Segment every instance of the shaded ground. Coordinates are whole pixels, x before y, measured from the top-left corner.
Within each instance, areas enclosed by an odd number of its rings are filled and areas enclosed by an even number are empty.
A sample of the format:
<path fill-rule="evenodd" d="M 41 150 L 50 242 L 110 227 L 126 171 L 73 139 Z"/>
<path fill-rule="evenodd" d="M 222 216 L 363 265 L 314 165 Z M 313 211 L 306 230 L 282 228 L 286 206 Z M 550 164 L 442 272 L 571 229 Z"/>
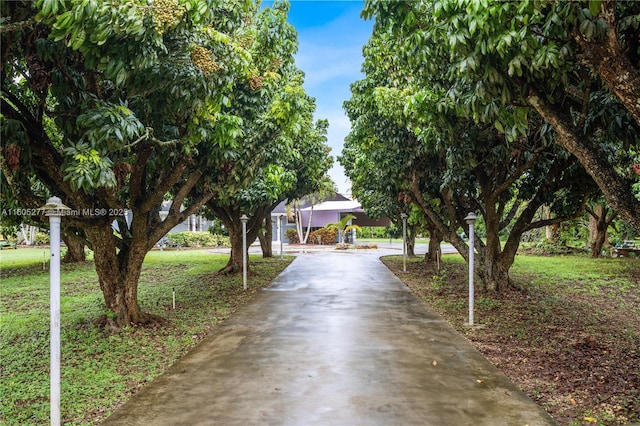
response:
<path fill-rule="evenodd" d="M 610 264 L 611 260 L 602 260 L 599 273 L 579 273 L 550 282 L 530 267 L 513 267 L 512 278 L 524 291 L 511 290 L 499 295 L 476 295 L 475 321 L 484 324 L 485 328 L 471 329 L 464 327 L 468 312 L 468 276 L 466 264 L 457 260 L 447 261 L 439 272 L 435 265 L 424 264 L 420 258 L 410 259 L 406 274 L 402 273 L 402 257 L 385 257 L 383 262 L 417 294 L 431 305 L 531 398 L 543 407 L 562 425 L 602 424 L 613 425 L 640 422 L 640 259 L 621 259 L 622 263 Z"/>

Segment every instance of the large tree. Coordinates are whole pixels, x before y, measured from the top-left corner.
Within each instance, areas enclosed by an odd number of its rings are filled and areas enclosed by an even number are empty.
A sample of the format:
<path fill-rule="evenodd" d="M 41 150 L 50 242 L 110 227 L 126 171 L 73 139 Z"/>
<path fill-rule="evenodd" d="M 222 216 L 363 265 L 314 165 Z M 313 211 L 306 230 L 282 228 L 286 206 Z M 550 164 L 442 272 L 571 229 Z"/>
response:
<path fill-rule="evenodd" d="M 574 155 L 596 182 L 610 205 L 636 229 L 640 229 L 640 201 L 634 194 L 633 186 L 639 177 L 625 173 L 638 159 L 629 158 L 640 143 L 640 51 L 638 45 L 640 5 L 636 2 L 596 1 L 576 1 L 462 2 L 451 0 L 405 2 L 369 0 L 363 15 L 375 18 L 378 31 L 387 31 L 394 40 L 394 55 L 404 56 L 410 70 L 403 75 L 417 85 L 428 84 L 434 73 L 442 73 L 441 88 L 460 112 L 475 120 L 491 124 L 505 132 L 508 140 L 514 140 L 526 133 L 528 114 L 516 114 L 518 108 L 533 109 L 557 131 L 556 143 Z M 615 143 L 625 159 L 617 157 L 613 162 L 601 143 Z"/>
<path fill-rule="evenodd" d="M 534 113 L 529 119 L 525 134 L 512 141 L 506 140 L 505 133 L 491 124 L 476 123 L 446 97 L 440 74 L 436 74 L 429 80 L 423 79 L 418 86 L 412 81 L 410 63 L 398 54 L 389 61 L 382 60 L 395 52 L 395 45 L 388 33 L 378 27 L 364 51 L 366 78 L 352 85 L 352 98 L 344 104 L 353 126 L 342 157 L 347 173 L 361 189 L 377 190 L 384 181 L 388 187 L 408 195 L 421 209 L 436 233 L 452 243 L 464 257 L 468 258 L 469 249 L 457 230 L 467 227 L 464 218 L 469 211 L 480 212 L 486 232 L 486 239 L 476 241 L 478 270 L 485 290 L 499 290 L 509 284 L 509 269 L 513 262 L 522 234 L 530 229 L 568 218 L 580 213 L 589 189 L 588 181 L 575 158 L 553 144 L 555 133 Z M 548 221 L 534 221 L 536 211 L 546 203 L 559 214 Z M 522 114 L 527 112 L 520 108 L 505 113 Z M 500 240 L 505 234 L 508 238 L 504 246 Z M 446 61 L 437 61 L 446 69 Z"/>
<path fill-rule="evenodd" d="M 248 83 L 237 82 L 231 93 L 231 104 L 223 109 L 223 113 L 233 118 L 240 143 L 236 149 L 224 159 L 223 165 L 229 172 L 219 176 L 217 194 L 206 204 L 213 214 L 222 220 L 229 231 L 232 246 L 229 260 L 223 271 L 228 272 L 237 272 L 241 270 L 242 248 L 242 225 L 240 219 L 242 214 L 248 215 L 247 240 L 252 243 L 264 228 L 271 228 L 271 212 L 281 201 L 293 195 L 298 197 L 314 191 L 331 164 L 326 145 L 326 122 L 313 123 L 315 101 L 305 93 L 302 86 L 303 74 L 295 65 L 294 55 L 297 50 L 297 37 L 294 29 L 287 21 L 288 3 L 277 3 L 258 14 L 255 21 L 255 29 L 251 34 L 251 43 L 246 49 L 251 53 L 254 76 Z"/>
<path fill-rule="evenodd" d="M 285 144 L 280 137 L 270 143 L 278 145 L 278 154 L 270 163 L 260 165 L 257 171 L 253 171 L 250 186 L 231 193 L 217 195 L 208 202 L 207 206 L 216 216 L 222 220 L 229 231 L 232 246 L 229 260 L 222 272 L 241 272 L 242 248 L 242 225 L 239 217 L 245 213 L 249 218 L 247 225 L 247 241 L 252 242 L 258 237 L 260 232 L 267 227 L 271 228 L 271 212 L 281 202 L 287 199 L 299 198 L 317 191 L 321 183 L 327 178 L 326 174 L 332 162 L 326 140 L 327 121 L 321 120 L 314 123 L 310 114 L 296 123 L 300 130 L 300 134 L 290 135 L 291 141 Z M 240 168 L 240 173 L 244 174 L 247 170 Z M 270 141 L 263 141 L 265 145 Z"/>
<path fill-rule="evenodd" d="M 203 165 L 223 155 L 235 142 L 220 111 L 228 101 L 228 87 L 237 79 L 247 79 L 248 54 L 236 34 L 249 23 L 256 9 L 247 1 L 158 0 L 117 2 L 40 0 L 35 2 L 2 2 L 2 132 L 4 147 L 2 154 L 3 200 L 19 200 L 22 205 L 44 204 L 45 200 L 31 189 L 35 179 L 80 215 L 63 219 L 65 223 L 81 229 L 95 255 L 95 264 L 109 317 L 114 326 L 151 321 L 138 304 L 137 283 L 145 255 L 166 232 L 195 212 L 215 194 L 211 184 L 217 176 L 203 174 Z M 167 195 L 174 201 L 167 217 L 162 221 L 158 212 Z"/>

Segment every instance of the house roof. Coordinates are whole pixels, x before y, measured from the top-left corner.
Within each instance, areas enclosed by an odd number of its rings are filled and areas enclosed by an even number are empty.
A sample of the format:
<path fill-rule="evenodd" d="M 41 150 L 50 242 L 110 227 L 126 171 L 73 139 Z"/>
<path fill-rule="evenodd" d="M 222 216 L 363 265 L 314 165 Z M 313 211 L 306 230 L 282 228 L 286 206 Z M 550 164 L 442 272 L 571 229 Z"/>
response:
<path fill-rule="evenodd" d="M 362 210 L 359 202 L 354 200 L 347 200 L 340 201 L 326 201 L 317 205 L 313 206 L 313 211 L 328 211 L 351 212 L 360 212 L 364 210 Z M 311 210 L 311 206 L 302 209 L 302 211 L 307 211 Z"/>
<path fill-rule="evenodd" d="M 314 210 L 318 210 L 318 206 L 319 206 L 327 202 L 351 202 L 353 201 L 341 194 L 336 193 L 328 199 L 323 203 L 318 204 L 314 205 Z M 272 211 L 272 215 L 275 215 L 285 213 L 286 209 L 286 205 L 290 200 L 284 200 Z M 309 210 L 312 204 L 309 200 L 310 197 L 303 197 L 301 200 L 302 211 Z M 341 208 L 337 209 L 340 210 Z"/>

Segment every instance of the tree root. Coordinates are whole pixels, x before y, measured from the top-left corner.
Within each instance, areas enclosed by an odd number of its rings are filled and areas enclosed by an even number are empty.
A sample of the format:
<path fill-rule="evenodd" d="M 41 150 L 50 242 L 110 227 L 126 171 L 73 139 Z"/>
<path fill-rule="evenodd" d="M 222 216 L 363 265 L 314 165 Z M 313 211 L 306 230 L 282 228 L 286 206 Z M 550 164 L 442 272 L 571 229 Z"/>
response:
<path fill-rule="evenodd" d="M 124 323 L 111 315 L 103 314 L 93 321 L 93 325 L 112 334 L 117 332 L 123 328 L 128 326 L 139 327 L 154 329 L 160 328 L 164 326 L 168 323 L 168 319 L 154 314 L 144 313 L 141 321 Z"/>
<path fill-rule="evenodd" d="M 221 269 L 217 272 L 217 275 L 229 275 L 240 272 L 241 271 L 234 271 L 234 269 L 233 265 L 227 265 Z"/>

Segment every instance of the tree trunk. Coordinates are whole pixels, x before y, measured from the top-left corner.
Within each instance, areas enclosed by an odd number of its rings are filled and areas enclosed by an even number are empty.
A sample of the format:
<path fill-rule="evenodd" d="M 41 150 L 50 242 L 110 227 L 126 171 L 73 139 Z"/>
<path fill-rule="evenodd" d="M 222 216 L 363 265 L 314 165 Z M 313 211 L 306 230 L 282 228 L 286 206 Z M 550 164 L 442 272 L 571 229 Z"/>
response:
<path fill-rule="evenodd" d="M 82 262 L 86 260 L 85 251 L 85 240 L 81 237 L 71 230 L 62 229 L 61 234 L 62 238 L 65 243 L 67 250 L 66 254 L 62 260 L 63 263 L 69 263 Z"/>
<path fill-rule="evenodd" d="M 509 270 L 513 262 L 514 256 L 510 256 L 510 253 L 503 251 L 501 242 L 499 237 L 501 217 L 500 208 L 497 203 L 497 199 L 492 198 L 498 194 L 493 193 L 490 186 L 482 187 L 482 195 L 484 199 L 485 210 L 484 217 L 486 232 L 486 236 L 484 244 L 476 235 L 475 242 L 478 253 L 478 261 L 476 265 L 477 274 L 481 277 L 484 292 L 499 292 L 510 285 Z M 517 229 L 513 229 L 510 234 L 517 232 Z"/>
<path fill-rule="evenodd" d="M 231 243 L 231 251 L 229 259 L 224 268 L 219 271 L 221 273 L 229 273 L 234 274 L 242 272 L 243 263 L 243 243 L 242 228 L 240 222 L 236 223 L 233 221 L 230 223 L 224 223 L 228 230 Z M 250 244 L 247 237 L 247 247 Z M 247 270 L 249 269 L 249 265 L 247 265 Z"/>
<path fill-rule="evenodd" d="M 591 248 L 591 253 L 592 257 L 597 258 L 602 256 L 602 248 L 607 242 L 608 238 L 608 228 L 617 215 L 613 212 L 609 217 L 607 216 L 608 210 L 605 205 L 599 205 L 594 209 L 589 211 L 591 220 L 594 224 L 595 233 L 592 239 Z"/>
<path fill-rule="evenodd" d="M 601 229 L 601 224 L 598 220 L 598 231 L 596 237 L 592 243 L 591 252 L 592 257 L 597 258 L 602 257 L 602 249 L 604 245 L 605 241 L 606 233 L 608 226 L 606 225 L 603 226 L 604 229 Z"/>
<path fill-rule="evenodd" d="M 151 200 L 132 208 L 132 217 L 130 222 L 121 216 L 116 218 L 119 228 L 120 238 L 114 238 L 113 217 L 102 217 L 85 229 L 85 234 L 94 252 L 95 265 L 106 308 L 105 324 L 111 328 L 118 328 L 132 324 L 147 324 L 151 322 L 161 322 L 163 318 L 143 312 L 138 304 L 137 289 L 143 263 L 146 255 L 159 240 L 175 226 L 199 209 L 214 194 L 210 194 L 197 198 L 192 198 L 193 203 L 183 211 L 179 210 L 184 196 L 197 180 L 198 175 L 192 175 L 183 189 L 175 195 L 168 215 L 164 220 L 160 220 L 159 210 L 162 196 L 156 204 Z"/>
<path fill-rule="evenodd" d="M 559 238 L 559 223 L 554 223 L 549 225 L 545 226 L 545 237 L 548 242 L 553 243 L 558 242 Z M 551 214 L 550 207 L 546 204 L 543 208 L 545 220 L 551 220 Z"/>
<path fill-rule="evenodd" d="M 93 227 L 87 230 L 87 234 L 93 244 L 95 264 L 100 286 L 104 296 L 106 308 L 106 322 L 109 327 L 117 328 L 131 324 L 143 324 L 149 322 L 152 317 L 143 312 L 137 302 L 137 294 L 138 282 L 146 252 L 143 247 L 133 245 L 118 252 L 114 241 L 111 223 L 109 222 L 100 227 Z"/>
<path fill-rule="evenodd" d="M 408 228 L 407 243 L 407 256 L 411 257 L 415 257 L 415 245 L 417 230 L 415 226 L 409 226 Z"/>
<path fill-rule="evenodd" d="M 430 263 L 437 262 L 438 258 L 440 255 L 440 248 L 442 241 L 442 235 L 435 226 L 429 228 L 429 244 L 427 253 L 425 255 L 424 261 Z"/>
<path fill-rule="evenodd" d="M 242 224 L 239 218 L 241 214 L 238 210 L 227 208 L 217 208 L 213 211 L 223 222 L 228 229 L 231 242 L 231 252 L 227 264 L 218 273 L 230 273 L 234 274 L 242 272 L 243 250 L 243 245 Z M 251 218 L 250 216 L 246 226 L 247 235 L 246 240 L 247 259 L 248 259 L 248 252 L 250 245 L 257 239 L 261 228 L 265 213 L 265 208 L 259 207 Z M 249 262 L 247 261 L 247 273 L 250 269 Z"/>
<path fill-rule="evenodd" d="M 592 247 L 595 240 L 596 240 L 597 236 L 597 220 L 595 216 L 593 214 L 589 213 L 589 234 L 588 238 L 587 245 L 588 246 Z M 598 211 L 598 207 L 596 207 L 595 211 L 597 212 Z"/>
<path fill-rule="evenodd" d="M 545 227 L 547 241 L 551 243 L 558 243 L 560 239 L 560 226 L 558 223 L 554 223 Z"/>
<path fill-rule="evenodd" d="M 311 227 L 313 215 L 313 203 L 310 208 L 309 217 L 309 218 L 305 235 L 304 236 L 303 244 L 307 244 L 309 235 L 310 235 L 311 231 Z"/>
<path fill-rule="evenodd" d="M 496 256 L 484 256 L 480 263 L 476 265 L 476 273 L 481 279 L 482 285 L 481 290 L 485 292 L 499 292 L 510 286 L 511 282 L 509 275 L 509 270 L 512 263 L 508 261 L 508 256 L 499 254 Z"/>
<path fill-rule="evenodd" d="M 304 232 L 303 227 L 302 219 L 302 215 L 299 201 L 293 201 L 293 207 L 295 224 L 298 237 L 299 244 L 305 244 Z"/>
<path fill-rule="evenodd" d="M 264 229 L 259 232 L 258 235 L 263 255 L 263 258 L 273 257 L 272 243 L 273 231 L 271 219 L 271 214 L 269 213 L 264 219 Z"/>

